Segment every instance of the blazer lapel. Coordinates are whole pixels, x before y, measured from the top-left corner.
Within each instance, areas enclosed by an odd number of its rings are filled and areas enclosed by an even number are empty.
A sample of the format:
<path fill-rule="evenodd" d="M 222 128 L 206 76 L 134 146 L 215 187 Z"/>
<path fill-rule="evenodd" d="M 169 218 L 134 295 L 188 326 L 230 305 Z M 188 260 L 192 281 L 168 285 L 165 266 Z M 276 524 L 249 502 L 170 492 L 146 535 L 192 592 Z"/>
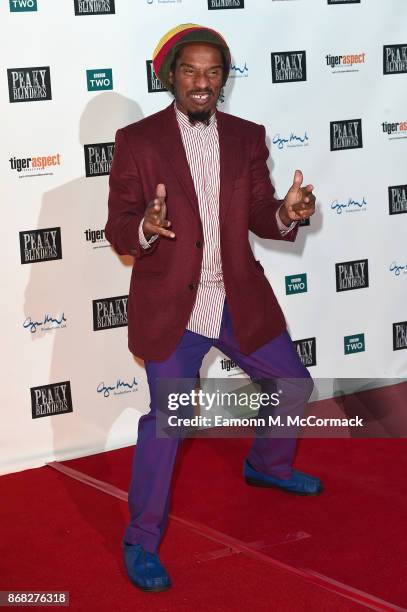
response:
<path fill-rule="evenodd" d="M 191 205 L 195 213 L 199 215 L 199 206 L 192 178 L 181 137 L 179 128 L 173 106 L 173 103 L 162 113 L 162 124 L 160 132 L 160 147 L 167 159 L 184 190 Z"/>
<path fill-rule="evenodd" d="M 237 137 L 229 132 L 225 119 L 225 115 L 221 112 L 217 112 L 217 121 L 219 138 L 220 156 L 220 197 L 219 208 L 220 226 L 222 226 L 231 203 L 234 185 L 234 181 L 236 177 L 239 146 L 239 142 Z"/>

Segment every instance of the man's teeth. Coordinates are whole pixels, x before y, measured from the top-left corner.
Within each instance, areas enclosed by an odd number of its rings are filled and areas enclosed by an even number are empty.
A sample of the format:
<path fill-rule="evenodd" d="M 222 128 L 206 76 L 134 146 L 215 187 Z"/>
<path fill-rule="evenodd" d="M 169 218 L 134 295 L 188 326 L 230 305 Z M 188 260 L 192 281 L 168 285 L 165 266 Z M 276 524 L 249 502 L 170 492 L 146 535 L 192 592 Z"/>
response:
<path fill-rule="evenodd" d="M 199 100 L 203 100 L 208 98 L 209 96 L 209 94 L 193 94 L 190 96 L 194 99 Z"/>

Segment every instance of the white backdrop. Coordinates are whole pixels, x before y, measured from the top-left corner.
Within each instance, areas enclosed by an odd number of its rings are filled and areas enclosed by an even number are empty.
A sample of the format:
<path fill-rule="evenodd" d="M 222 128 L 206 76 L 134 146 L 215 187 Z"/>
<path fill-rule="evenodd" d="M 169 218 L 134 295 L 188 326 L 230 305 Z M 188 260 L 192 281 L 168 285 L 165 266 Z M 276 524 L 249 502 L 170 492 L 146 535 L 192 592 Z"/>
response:
<path fill-rule="evenodd" d="M 115 130 L 165 107 L 172 100 L 167 92 L 148 92 L 146 65 L 159 38 L 178 23 L 195 22 L 218 29 L 230 44 L 234 66 L 219 109 L 266 125 L 272 176 L 279 198 L 285 195 L 297 167 L 303 169 L 305 181 L 314 183 L 319 207 L 309 227 L 303 227 L 295 244 L 252 239 L 256 257 L 260 259 L 283 308 L 293 340 L 314 338 L 313 377 L 397 378 L 406 376 L 406 293 L 407 271 L 406 238 L 406 182 L 407 6 L 405 0 L 342 2 L 315 0 L 209 0 L 217 8 L 208 10 L 208 0 L 80 0 L 10 0 L 1 4 L 3 78 L 0 82 L 2 106 L 2 297 L 1 474 L 36 466 L 52 460 L 75 457 L 135 443 L 138 417 L 148 409 L 148 391 L 143 365 L 127 352 L 127 326 L 93 331 L 92 301 L 127 295 L 132 261 L 114 254 L 101 235 L 107 218 L 108 175 L 86 177 L 84 146 L 114 142 Z M 336 291 L 335 263 L 366 261 L 366 265 L 345 266 L 347 272 L 368 271 L 368 286 L 349 291 Z M 358 147 L 331 151 L 330 123 L 360 121 L 359 142 L 338 143 Z M 202 374 L 216 377 L 234 373 L 233 366 L 213 349 L 206 358 Z M 303 75 L 291 73 L 288 77 L 307 79 L 278 83 L 272 77 L 272 53 L 274 66 L 296 68 L 291 53 L 301 50 Z M 300 289 L 306 273 L 307 292 L 286 294 L 286 276 L 294 276 Z M 112 89 L 88 91 L 87 71 L 94 87 L 112 85 Z M 344 337 L 354 338 L 350 354 L 345 354 Z M 9 102 L 10 97 L 33 96 L 39 99 Z M 97 150 L 107 153 L 109 146 L 90 148 L 95 162 Z M 336 123 L 335 136 L 343 136 L 343 124 Z M 90 14 L 92 7 L 98 11 L 116 11 L 109 14 Z M 348 138 L 353 136 L 353 124 L 346 124 Z M 355 54 L 353 66 L 343 57 Z M 60 232 L 61 248 L 52 240 Z M 74 5 L 85 13 L 75 15 Z M 388 60 L 384 74 L 384 50 Z M 226 9 L 240 3 L 244 8 Z"/>

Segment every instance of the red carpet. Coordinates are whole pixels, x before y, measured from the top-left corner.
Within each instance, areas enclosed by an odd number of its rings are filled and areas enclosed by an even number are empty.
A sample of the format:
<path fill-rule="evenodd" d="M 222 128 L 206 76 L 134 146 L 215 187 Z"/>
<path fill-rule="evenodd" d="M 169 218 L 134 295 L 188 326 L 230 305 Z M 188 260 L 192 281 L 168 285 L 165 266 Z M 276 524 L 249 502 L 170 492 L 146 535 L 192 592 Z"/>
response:
<path fill-rule="evenodd" d="M 296 466 L 322 476 L 326 489 L 323 495 L 313 498 L 290 496 L 278 491 L 248 487 L 240 477 L 241 466 L 249 441 L 233 440 L 197 440 L 186 443 L 178 464 L 172 510 L 174 517 L 200 524 L 203 529 L 214 529 L 225 535 L 225 540 L 214 541 L 175 520 L 171 521 L 161 551 L 161 557 L 172 575 L 174 586 L 170 591 L 159 594 L 142 594 L 128 582 L 122 566 L 120 544 L 127 517 L 126 503 L 46 467 L 4 476 L 0 480 L 2 491 L 0 542 L 1 567 L 0 590 L 69 590 L 72 610 L 193 610 L 239 610 L 250 606 L 258 610 L 278 611 L 387 609 L 372 602 L 362 606 L 267 562 L 265 556 L 293 567 L 308 569 L 402 607 L 407 605 L 404 570 L 407 547 L 404 535 L 406 509 L 404 440 L 303 440 L 300 447 Z M 133 450 L 129 448 L 66 462 L 69 466 L 127 491 Z M 258 552 L 258 559 L 222 544 L 229 537 Z"/>

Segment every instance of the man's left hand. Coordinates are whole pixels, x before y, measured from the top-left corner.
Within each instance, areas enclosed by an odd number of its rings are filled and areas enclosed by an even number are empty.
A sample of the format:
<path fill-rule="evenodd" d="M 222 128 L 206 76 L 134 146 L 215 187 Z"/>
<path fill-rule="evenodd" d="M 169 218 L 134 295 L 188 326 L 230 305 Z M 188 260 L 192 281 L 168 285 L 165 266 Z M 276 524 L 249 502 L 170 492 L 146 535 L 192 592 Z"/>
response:
<path fill-rule="evenodd" d="M 299 170 L 295 170 L 293 183 L 284 199 L 283 206 L 281 206 L 279 214 L 282 221 L 285 225 L 289 226 L 292 221 L 298 221 L 309 218 L 315 211 L 315 197 L 313 193 L 313 185 L 306 185 L 305 187 L 301 187 L 303 180 L 303 173 Z"/>

